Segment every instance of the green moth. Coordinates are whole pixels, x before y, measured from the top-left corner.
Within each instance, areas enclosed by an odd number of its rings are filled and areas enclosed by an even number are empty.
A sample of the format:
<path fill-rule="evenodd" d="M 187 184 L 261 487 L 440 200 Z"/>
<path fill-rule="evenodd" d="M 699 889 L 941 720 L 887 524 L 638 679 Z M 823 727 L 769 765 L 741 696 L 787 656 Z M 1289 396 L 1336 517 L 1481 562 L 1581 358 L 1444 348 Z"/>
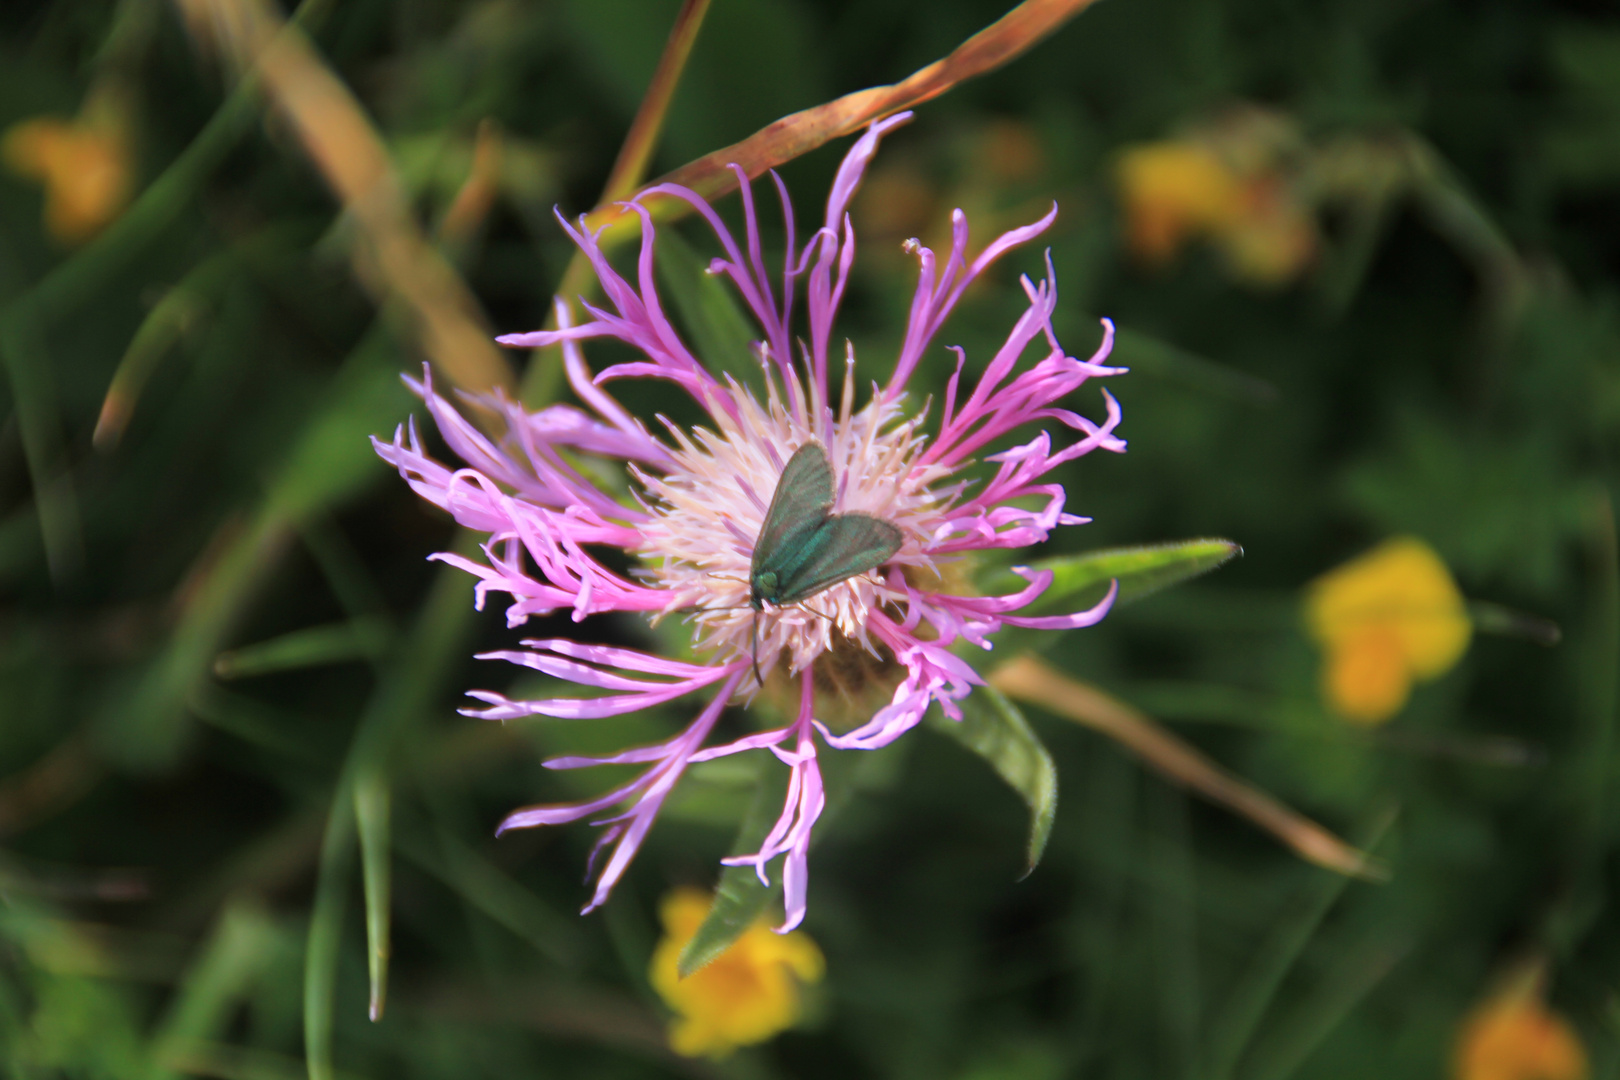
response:
<path fill-rule="evenodd" d="M 825 449 L 814 441 L 799 447 L 784 467 L 754 547 L 749 578 L 751 607 L 755 610 L 755 670 L 758 677 L 757 654 L 758 613 L 767 605 L 782 606 L 802 601 L 838 583 L 878 567 L 892 557 L 902 545 L 903 533 L 894 524 L 863 512 L 831 513 L 835 487 L 833 471 Z"/>

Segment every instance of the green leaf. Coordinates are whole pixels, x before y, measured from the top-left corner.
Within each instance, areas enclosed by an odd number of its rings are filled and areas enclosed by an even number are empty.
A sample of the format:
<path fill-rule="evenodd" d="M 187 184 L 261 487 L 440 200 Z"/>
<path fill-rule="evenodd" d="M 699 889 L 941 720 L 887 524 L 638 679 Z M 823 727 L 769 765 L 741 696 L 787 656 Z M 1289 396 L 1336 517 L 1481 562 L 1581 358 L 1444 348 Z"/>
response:
<path fill-rule="evenodd" d="M 395 843 L 402 854 L 458 894 L 470 906 L 534 947 L 542 956 L 563 967 L 578 968 L 584 953 L 584 941 L 579 920 L 554 909 L 530 888 L 522 884 L 446 828 L 435 829 L 431 838 L 411 834 L 402 827 Z"/>
<path fill-rule="evenodd" d="M 169 642 L 129 692 L 112 700 L 99 720 L 103 742 L 112 758 L 130 767 L 167 767 L 178 757 L 190 727 L 186 703 L 206 677 L 228 634 L 286 549 L 298 524 L 355 496 L 365 485 L 385 478 L 366 436 L 384 430 L 407 409 L 407 397 L 398 377 L 396 348 L 379 320 L 353 350 L 329 388 L 325 407 L 308 423 L 277 470 L 263 503 L 246 527 L 225 535 L 222 552 L 199 582 Z"/>
<path fill-rule="evenodd" d="M 1029 609 L 1030 615 L 1058 610 L 1079 610 L 1093 605 L 1105 597 L 1111 580 L 1120 582 L 1115 607 L 1129 603 L 1165 588 L 1213 570 L 1243 552 L 1239 544 L 1223 539 L 1199 539 L 1133 547 L 1105 549 L 1033 563 L 1031 569 L 1052 571 L 1054 576 L 1050 586 Z"/>
<path fill-rule="evenodd" d="M 373 761 L 357 775 L 354 790 L 354 807 L 360 845 L 366 919 L 368 971 L 370 987 L 368 1013 L 372 1021 L 380 1020 L 385 1004 L 390 942 L 391 882 L 390 820 L 390 790 L 387 774 Z"/>
<path fill-rule="evenodd" d="M 181 980 L 180 987 L 152 1041 L 152 1059 L 166 1070 L 193 1044 L 222 1037 L 239 1004 L 262 973 L 280 943 L 277 927 L 253 900 L 236 899 L 223 911 L 209 942 Z"/>
<path fill-rule="evenodd" d="M 750 927 L 781 892 L 781 881 L 778 875 L 770 886 L 761 884 L 753 866 L 727 866 L 721 874 L 714 902 L 707 917 L 683 950 L 676 966 L 683 979 L 716 959 Z M 780 813 L 786 793 L 787 772 L 781 769 L 763 767 L 752 803 L 743 821 L 731 850 L 733 855 L 748 854 L 757 851 Z"/>
<path fill-rule="evenodd" d="M 1039 864 L 1051 831 L 1057 803 L 1057 772 L 1050 755 L 1019 709 L 1009 698 L 991 687 L 985 687 L 961 703 L 962 719 L 956 722 L 931 709 L 927 721 L 933 729 L 942 732 L 985 760 L 994 770 L 1028 805 L 1031 817 L 1025 877 Z"/>
<path fill-rule="evenodd" d="M 333 1012 L 338 963 L 354 842 L 353 801 L 346 797 L 341 785 L 332 802 L 322 842 L 305 951 L 303 1003 L 305 1060 L 310 1080 L 333 1080 L 332 1046 L 335 1022 Z"/>
<path fill-rule="evenodd" d="M 214 674 L 221 679 L 230 679 L 339 663 L 362 658 L 379 658 L 389 645 L 390 632 L 386 621 L 379 618 L 363 618 L 302 629 L 262 642 L 221 653 L 214 662 Z"/>
<path fill-rule="evenodd" d="M 1282 983 L 1351 879 L 1343 874 L 1313 872 L 1292 912 L 1274 923 L 1265 941 L 1253 953 L 1243 978 L 1225 995 L 1225 1003 L 1210 1027 L 1210 1050 L 1204 1074 L 1215 1080 L 1226 1080 L 1233 1075 L 1260 1024 L 1281 989 Z M 1394 811 L 1385 811 L 1375 820 L 1358 847 L 1371 854 L 1394 822 Z"/>

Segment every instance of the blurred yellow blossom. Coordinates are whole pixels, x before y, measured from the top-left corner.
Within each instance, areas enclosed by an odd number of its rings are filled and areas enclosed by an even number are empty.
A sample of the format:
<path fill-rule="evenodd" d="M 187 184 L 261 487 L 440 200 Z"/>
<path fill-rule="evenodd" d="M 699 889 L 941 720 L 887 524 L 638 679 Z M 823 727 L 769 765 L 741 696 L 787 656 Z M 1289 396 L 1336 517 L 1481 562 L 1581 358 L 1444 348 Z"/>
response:
<path fill-rule="evenodd" d="M 1542 972 L 1537 964 L 1510 981 L 1504 989 L 1480 1003 L 1461 1024 L 1454 1051 L 1454 1080 L 1585 1080 L 1589 1073 L 1585 1050 L 1569 1023 L 1546 1007 L 1541 997 Z"/>
<path fill-rule="evenodd" d="M 40 182 L 44 189 L 44 222 L 51 235 L 64 244 L 77 244 L 91 237 L 121 212 L 130 197 L 133 175 L 127 106 L 115 88 L 92 91 L 78 117 L 70 121 L 49 117 L 37 117 L 15 123 L 0 139 L 0 157 L 11 172 Z"/>
<path fill-rule="evenodd" d="M 1118 157 L 1115 177 L 1126 218 L 1126 243 L 1140 259 L 1154 265 L 1170 261 L 1187 242 L 1201 238 L 1215 245 L 1234 277 L 1268 287 L 1287 283 L 1307 267 L 1317 252 L 1317 233 L 1312 210 L 1295 169 L 1284 167 L 1298 140 L 1291 124 L 1280 116 L 1255 108 L 1236 108 L 1178 138 L 1131 146 Z"/>
<path fill-rule="evenodd" d="M 1405 704 L 1413 681 L 1435 678 L 1451 668 L 1465 651 L 1473 632 L 1463 600 L 1447 568 L 1430 547 L 1417 538 L 1396 538 L 1314 580 L 1307 589 L 1306 616 L 1310 634 L 1324 648 L 1323 693 L 1335 710 L 1353 721 L 1375 725 L 1390 718 Z"/>
<path fill-rule="evenodd" d="M 1187 239 L 1224 230 L 1239 216 L 1240 183 L 1213 152 L 1192 142 L 1165 141 L 1133 146 L 1120 156 L 1115 172 L 1127 217 L 1127 243 L 1138 256 L 1151 263 L 1164 263 L 1174 256 Z"/>
<path fill-rule="evenodd" d="M 653 954 L 649 971 L 651 985 L 676 1014 L 670 1029 L 670 1044 L 680 1055 L 722 1057 L 741 1046 L 764 1041 L 796 1023 L 801 1013 L 800 984 L 821 979 L 825 962 L 817 945 L 802 930 L 783 935 L 773 932 L 765 919 L 755 923 L 720 957 L 684 979 L 677 973 L 678 958 L 710 910 L 711 897 L 697 889 L 681 888 L 666 895 L 659 910 L 665 933 Z"/>

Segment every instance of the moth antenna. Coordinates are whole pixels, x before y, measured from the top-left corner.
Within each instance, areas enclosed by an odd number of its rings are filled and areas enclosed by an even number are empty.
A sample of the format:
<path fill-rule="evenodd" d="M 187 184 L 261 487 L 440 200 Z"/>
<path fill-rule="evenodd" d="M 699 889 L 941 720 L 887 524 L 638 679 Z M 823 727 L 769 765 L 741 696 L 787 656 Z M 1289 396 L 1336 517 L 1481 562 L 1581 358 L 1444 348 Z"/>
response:
<path fill-rule="evenodd" d="M 808 603 L 801 601 L 799 605 L 813 614 L 830 621 L 834 621 L 834 616 L 826 614 L 810 606 Z"/>

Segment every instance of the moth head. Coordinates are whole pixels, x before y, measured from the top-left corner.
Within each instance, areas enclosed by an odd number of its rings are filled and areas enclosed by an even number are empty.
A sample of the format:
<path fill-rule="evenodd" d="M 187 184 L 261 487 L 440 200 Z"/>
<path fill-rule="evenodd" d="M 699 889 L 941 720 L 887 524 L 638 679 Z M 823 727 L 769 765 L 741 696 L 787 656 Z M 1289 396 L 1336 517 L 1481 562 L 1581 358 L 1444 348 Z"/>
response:
<path fill-rule="evenodd" d="M 752 602 L 757 609 L 761 599 L 768 599 L 777 595 L 779 591 L 779 581 L 777 572 L 773 570 L 766 570 L 753 575 L 752 582 Z"/>

